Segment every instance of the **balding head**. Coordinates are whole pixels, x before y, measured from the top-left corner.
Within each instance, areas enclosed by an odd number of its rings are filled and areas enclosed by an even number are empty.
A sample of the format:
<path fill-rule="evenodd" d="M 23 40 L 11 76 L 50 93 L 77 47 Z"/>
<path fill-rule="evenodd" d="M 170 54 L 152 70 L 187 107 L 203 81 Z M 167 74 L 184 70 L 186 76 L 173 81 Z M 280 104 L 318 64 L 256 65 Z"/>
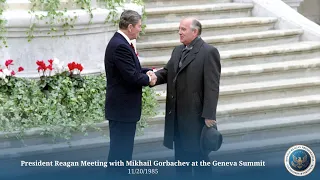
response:
<path fill-rule="evenodd" d="M 179 28 L 180 42 L 187 46 L 198 36 L 200 35 L 202 30 L 201 28 L 201 24 L 196 18 L 190 17 L 188 17 L 181 20 Z"/>

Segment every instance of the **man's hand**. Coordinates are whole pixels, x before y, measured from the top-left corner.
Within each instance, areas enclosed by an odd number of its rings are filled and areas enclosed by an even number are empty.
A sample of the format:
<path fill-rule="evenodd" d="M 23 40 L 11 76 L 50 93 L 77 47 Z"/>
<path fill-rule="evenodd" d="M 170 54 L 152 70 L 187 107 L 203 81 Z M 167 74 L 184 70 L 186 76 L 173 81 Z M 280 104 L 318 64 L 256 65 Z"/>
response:
<path fill-rule="evenodd" d="M 206 119 L 205 118 L 205 123 L 207 127 L 212 127 L 212 126 L 216 125 L 216 120 Z"/>
<path fill-rule="evenodd" d="M 151 80 L 149 84 L 150 86 L 154 86 L 157 81 L 157 77 L 153 71 L 148 71 L 146 74 L 151 77 Z"/>

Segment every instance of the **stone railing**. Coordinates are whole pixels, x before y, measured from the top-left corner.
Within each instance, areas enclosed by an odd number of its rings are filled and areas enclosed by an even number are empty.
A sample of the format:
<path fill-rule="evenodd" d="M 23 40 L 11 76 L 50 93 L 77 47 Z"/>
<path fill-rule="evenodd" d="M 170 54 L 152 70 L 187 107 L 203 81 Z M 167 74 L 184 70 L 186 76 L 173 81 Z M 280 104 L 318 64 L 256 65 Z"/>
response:
<path fill-rule="evenodd" d="M 284 2 L 294 9 L 297 10 L 300 5 L 304 0 L 281 0 Z"/>
<path fill-rule="evenodd" d="M 302 3 L 301 3 L 298 9 L 298 12 L 306 17 L 312 21 L 318 24 L 320 24 L 320 1 L 318 0 L 306 0 Z"/>
<path fill-rule="evenodd" d="M 320 26 L 312 21 L 308 19 L 280 0 L 234 0 L 234 2 L 249 2 L 254 3 L 254 6 L 252 14 L 253 16 L 257 16 L 266 17 L 264 16 L 273 17 L 277 17 L 278 21 L 276 25 L 276 28 L 280 29 L 293 28 L 301 28 L 304 32 L 301 38 L 303 40 L 320 41 Z"/>

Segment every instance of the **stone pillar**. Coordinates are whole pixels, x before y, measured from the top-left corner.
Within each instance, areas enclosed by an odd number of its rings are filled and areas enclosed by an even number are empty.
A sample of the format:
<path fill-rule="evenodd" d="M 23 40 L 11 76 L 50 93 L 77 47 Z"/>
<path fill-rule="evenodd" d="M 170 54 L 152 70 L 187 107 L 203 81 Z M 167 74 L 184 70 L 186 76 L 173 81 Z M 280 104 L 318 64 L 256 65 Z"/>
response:
<path fill-rule="evenodd" d="M 320 25 L 320 0 L 304 0 L 304 3 L 303 1 L 298 9 L 298 12 L 306 17 L 312 21 Z"/>
<path fill-rule="evenodd" d="M 294 9 L 297 10 L 300 5 L 304 0 L 281 0 L 290 6 Z"/>

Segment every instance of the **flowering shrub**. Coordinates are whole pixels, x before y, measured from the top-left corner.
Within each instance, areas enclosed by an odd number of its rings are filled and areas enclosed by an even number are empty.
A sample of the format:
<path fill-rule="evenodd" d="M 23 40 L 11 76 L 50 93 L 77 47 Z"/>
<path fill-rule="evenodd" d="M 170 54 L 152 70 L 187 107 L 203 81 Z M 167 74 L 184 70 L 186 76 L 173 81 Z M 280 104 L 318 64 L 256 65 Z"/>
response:
<path fill-rule="evenodd" d="M 14 64 L 14 61 L 11 59 L 7 60 L 6 59 L 4 67 L 1 67 L 0 65 L 0 86 L 2 87 L 0 90 L 1 91 L 10 94 L 11 89 L 15 87 L 15 83 L 16 79 L 14 78 L 16 74 L 16 72 L 20 72 L 24 70 L 24 68 L 20 66 L 16 71 L 11 68 Z"/>
<path fill-rule="evenodd" d="M 83 66 L 80 64 L 73 62 L 71 63 L 69 63 L 68 66 L 70 75 L 76 74 L 80 74 L 83 69 Z"/>
<path fill-rule="evenodd" d="M 83 70 L 84 69 L 82 65 L 78 63 L 74 62 L 68 63 L 67 68 L 68 66 L 68 69 L 64 67 L 64 62 L 60 62 L 60 60 L 56 58 L 52 59 L 49 59 L 48 62 L 49 63 L 48 65 L 43 61 L 45 60 L 39 60 L 35 63 L 38 65 L 37 71 L 38 70 L 39 74 L 41 71 L 40 77 L 50 76 L 55 74 L 60 75 L 65 72 L 69 72 L 65 75 L 72 77 L 75 74 L 80 74 Z M 54 69 L 54 73 L 53 71 Z"/>
<path fill-rule="evenodd" d="M 13 60 L 12 59 L 6 60 L 5 63 L 5 68 L 3 69 L 0 64 L 0 79 L 5 80 L 3 81 L 7 83 L 8 81 L 7 77 L 15 76 L 16 72 L 13 70 L 12 70 L 10 66 L 14 65 L 13 62 Z M 20 66 L 17 70 L 19 72 L 23 71 L 24 69 L 24 68 Z"/>
<path fill-rule="evenodd" d="M 67 67 L 68 68 L 64 67 L 64 62 L 60 62 L 60 60 L 56 58 L 48 60 L 48 64 L 46 64 L 44 60 L 39 60 L 35 63 L 39 66 L 38 67 L 37 69 L 40 76 L 40 79 L 39 84 L 42 89 L 43 90 L 47 90 L 51 91 L 53 89 L 57 87 L 57 83 L 59 83 L 59 79 L 71 78 L 72 80 L 76 82 L 79 87 L 83 84 L 83 80 L 80 75 L 84 68 L 81 64 L 74 62 L 68 63 Z"/>
<path fill-rule="evenodd" d="M 81 64 L 73 62 L 68 63 L 66 67 L 56 58 L 48 61 L 37 61 L 38 71 L 41 77 L 40 80 L 35 79 L 17 78 L 8 81 L 15 86 L 8 91 L 4 91 L 8 85 L 0 84 L 0 131 L 7 132 L 18 132 L 21 139 L 26 129 L 27 130 L 31 128 L 39 127 L 43 129 L 42 134 L 52 135 L 53 139 L 60 138 L 68 139 L 72 137 L 72 132 L 82 132 L 86 134 L 89 129 L 101 130 L 95 124 L 105 121 L 104 115 L 104 111 L 106 80 L 105 74 L 87 75 L 79 75 L 84 69 Z M 158 105 L 152 88 L 146 87 L 143 90 L 142 117 L 137 129 L 140 130 L 146 126 L 146 122 L 148 118 L 155 115 L 155 109 Z M 8 61 L 6 69 L 13 64 Z M 48 84 L 43 85 L 43 80 Z M 44 91 L 46 85 L 48 90 Z"/>

